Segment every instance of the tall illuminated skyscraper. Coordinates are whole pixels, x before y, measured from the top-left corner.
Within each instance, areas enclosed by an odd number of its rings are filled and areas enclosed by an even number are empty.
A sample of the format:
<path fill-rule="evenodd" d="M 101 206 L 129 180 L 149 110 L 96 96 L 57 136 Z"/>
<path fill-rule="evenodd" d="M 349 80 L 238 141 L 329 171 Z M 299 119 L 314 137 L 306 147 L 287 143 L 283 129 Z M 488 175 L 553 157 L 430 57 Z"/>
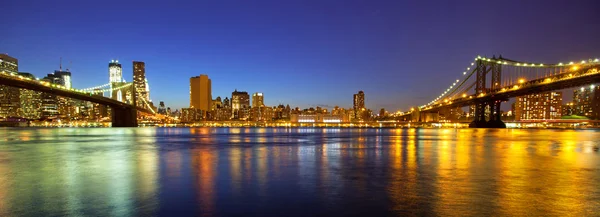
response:
<path fill-rule="evenodd" d="M 257 92 L 252 95 L 252 107 L 259 107 L 264 106 L 264 98 L 263 93 Z"/>
<path fill-rule="evenodd" d="M 0 118 L 5 117 L 16 117 L 20 116 L 20 92 L 19 88 L 12 87 L 8 86 L 0 85 Z M 5 54 L 0 54 L 0 71 L 8 73 L 18 73 L 18 60 Z"/>
<path fill-rule="evenodd" d="M 133 85 L 135 86 L 136 96 L 136 105 L 139 106 L 145 106 L 143 102 L 144 99 L 146 102 L 150 102 L 149 97 L 147 82 L 145 74 L 145 63 L 143 62 L 137 61 L 133 61 Z"/>
<path fill-rule="evenodd" d="M 121 82 L 123 81 L 122 76 L 122 67 L 120 63 L 118 63 L 118 60 L 110 60 L 112 61 L 108 64 L 109 70 L 109 82 L 113 83 L 114 82 Z"/>
<path fill-rule="evenodd" d="M 356 94 L 354 94 L 353 107 L 355 111 L 358 110 L 362 110 L 360 109 L 365 108 L 365 95 L 363 91 L 360 91 Z"/>
<path fill-rule="evenodd" d="M 355 94 L 353 96 L 353 105 L 354 115 L 356 119 L 360 119 L 364 118 L 362 117 L 363 112 L 365 109 L 365 95 L 363 91 L 362 90 Z"/>
<path fill-rule="evenodd" d="M 202 110 L 205 112 L 210 111 L 211 107 L 212 100 L 211 87 L 211 81 L 207 75 L 199 75 L 201 76 L 190 77 L 190 108 L 194 108 Z"/>
<path fill-rule="evenodd" d="M 120 87 L 124 84 L 122 74 L 122 67 L 120 63 L 118 63 L 118 60 L 111 60 L 108 65 L 109 73 L 109 80 L 111 91 L 109 91 L 110 98 L 115 99 L 113 100 L 123 101 L 124 95 L 122 91 L 122 90 L 113 91 L 111 90 Z"/>

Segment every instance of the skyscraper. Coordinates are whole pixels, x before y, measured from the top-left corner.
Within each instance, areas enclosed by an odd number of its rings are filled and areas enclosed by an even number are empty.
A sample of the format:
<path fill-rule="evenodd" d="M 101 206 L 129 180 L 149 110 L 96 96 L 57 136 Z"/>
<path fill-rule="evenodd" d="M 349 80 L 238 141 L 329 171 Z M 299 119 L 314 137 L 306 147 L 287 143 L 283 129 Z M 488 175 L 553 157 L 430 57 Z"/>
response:
<path fill-rule="evenodd" d="M 353 96 L 353 105 L 354 115 L 356 119 L 361 120 L 363 119 L 363 115 L 362 115 L 365 110 L 365 95 L 363 91 L 362 90 L 355 94 Z"/>
<path fill-rule="evenodd" d="M 250 102 L 249 98 L 250 98 L 248 93 L 244 91 L 237 91 L 237 88 L 232 94 L 231 102 L 232 110 L 232 117 L 235 118 L 243 119 L 247 118 L 247 113 L 249 113 Z"/>
<path fill-rule="evenodd" d="M 207 75 L 201 74 L 203 75 L 192 77 L 190 79 L 190 108 L 194 108 L 199 109 L 205 112 L 210 111 L 211 107 L 212 100 L 211 87 L 211 81 Z"/>
<path fill-rule="evenodd" d="M 114 82 L 122 82 L 122 67 L 120 63 L 118 63 L 118 60 L 111 60 L 111 61 L 108 66 L 109 66 L 109 82 L 113 83 Z"/>
<path fill-rule="evenodd" d="M 263 93 L 257 92 L 252 95 L 252 107 L 259 107 L 264 106 L 264 102 Z"/>
<path fill-rule="evenodd" d="M 20 116 L 20 92 L 19 88 L 12 87 L 3 85 L 0 85 L 0 118 L 5 117 L 16 117 Z M 18 60 L 5 54 L 0 54 L 0 71 L 8 73 L 18 73 Z"/>
<path fill-rule="evenodd" d="M 149 102 L 149 96 L 147 82 L 145 74 L 145 63 L 143 62 L 137 61 L 133 61 L 133 83 L 136 93 L 136 105 L 139 106 L 145 106 L 144 102 L 143 101 Z"/>
<path fill-rule="evenodd" d="M 360 110 L 363 108 L 365 108 L 365 95 L 363 91 L 360 91 L 356 94 L 354 94 L 354 100 L 353 107 L 355 111 Z"/>
<path fill-rule="evenodd" d="M 515 120 L 542 119 L 559 119 L 562 115 L 562 92 L 547 92 L 543 93 L 540 93 L 523 96 L 516 98 L 515 109 Z"/>
<path fill-rule="evenodd" d="M 111 91 L 109 91 L 110 98 L 123 102 L 126 101 L 126 95 L 127 90 L 121 89 L 115 90 L 117 91 L 112 91 L 112 89 L 118 88 L 123 86 L 127 84 L 123 81 L 122 72 L 122 67 L 120 63 L 118 63 L 118 60 L 111 60 L 108 65 L 109 71 L 109 79 Z"/>

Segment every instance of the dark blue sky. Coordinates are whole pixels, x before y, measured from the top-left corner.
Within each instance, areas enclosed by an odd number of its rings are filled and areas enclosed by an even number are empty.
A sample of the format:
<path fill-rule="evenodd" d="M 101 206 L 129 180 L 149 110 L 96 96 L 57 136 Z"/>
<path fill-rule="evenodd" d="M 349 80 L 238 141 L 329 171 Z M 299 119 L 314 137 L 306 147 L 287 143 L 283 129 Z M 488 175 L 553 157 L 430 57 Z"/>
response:
<path fill-rule="evenodd" d="M 164 101 L 168 106 L 179 108 L 189 106 L 189 77 L 207 73 L 212 80 L 213 96 L 229 97 L 234 89 L 264 93 L 267 106 L 282 103 L 302 107 L 325 105 L 351 107 L 353 94 L 359 90 L 365 91 L 367 107 L 374 109 L 405 110 L 412 106 L 426 103 L 440 94 L 478 54 L 485 55 L 501 54 L 507 58 L 535 62 L 556 62 L 600 57 L 600 3 L 596 0 L 569 0 L 447 1 L 403 1 L 399 0 L 379 1 L 326 1 L 277 0 L 269 1 L 108 1 L 41 1 L 20 0 L 3 2 L 1 25 L 0 52 L 19 58 L 20 70 L 42 76 L 58 68 L 59 58 L 63 57 L 63 66 L 72 61 L 73 84 L 77 89 L 108 83 L 108 62 L 114 58 L 122 61 L 126 80 L 132 80 L 131 60 L 145 61 L 153 102 Z"/>

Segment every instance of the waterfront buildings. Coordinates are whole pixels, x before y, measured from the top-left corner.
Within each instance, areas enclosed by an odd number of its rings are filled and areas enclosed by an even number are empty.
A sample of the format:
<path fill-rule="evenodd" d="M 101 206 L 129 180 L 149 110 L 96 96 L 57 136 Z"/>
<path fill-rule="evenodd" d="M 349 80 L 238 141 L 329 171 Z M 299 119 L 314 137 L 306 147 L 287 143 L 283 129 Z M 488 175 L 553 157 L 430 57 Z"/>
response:
<path fill-rule="evenodd" d="M 561 106 L 562 108 L 562 92 L 547 92 L 541 93 L 528 95 L 519 97 L 516 98 L 515 109 L 515 120 L 519 121 L 520 120 L 545 119 L 560 119 L 562 115 Z"/>
<path fill-rule="evenodd" d="M 3 85 L 0 85 L 0 118 L 5 117 L 16 117 L 20 116 L 20 111 L 21 107 L 20 102 L 20 92 L 19 88 L 12 87 Z M 0 72 L 11 73 L 18 73 L 18 59 L 12 57 L 5 54 L 0 54 Z"/>
<path fill-rule="evenodd" d="M 28 119 L 41 119 L 42 96 L 41 92 L 25 89 L 20 89 L 20 95 L 21 117 Z M 25 72 L 19 72 L 19 75 L 31 79 L 35 79 L 35 76 L 29 73 Z"/>
<path fill-rule="evenodd" d="M 181 112 L 180 119 L 181 122 L 184 123 L 192 123 L 204 120 L 204 111 L 198 108 L 183 108 Z"/>

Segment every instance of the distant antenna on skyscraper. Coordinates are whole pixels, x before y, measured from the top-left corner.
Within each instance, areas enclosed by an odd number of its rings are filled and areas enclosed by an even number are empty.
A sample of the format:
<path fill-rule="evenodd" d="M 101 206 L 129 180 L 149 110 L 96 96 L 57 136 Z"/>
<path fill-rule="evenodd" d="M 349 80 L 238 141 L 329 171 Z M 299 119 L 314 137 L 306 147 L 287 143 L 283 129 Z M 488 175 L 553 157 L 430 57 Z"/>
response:
<path fill-rule="evenodd" d="M 62 57 L 60 57 L 59 68 L 60 71 L 62 71 Z"/>

